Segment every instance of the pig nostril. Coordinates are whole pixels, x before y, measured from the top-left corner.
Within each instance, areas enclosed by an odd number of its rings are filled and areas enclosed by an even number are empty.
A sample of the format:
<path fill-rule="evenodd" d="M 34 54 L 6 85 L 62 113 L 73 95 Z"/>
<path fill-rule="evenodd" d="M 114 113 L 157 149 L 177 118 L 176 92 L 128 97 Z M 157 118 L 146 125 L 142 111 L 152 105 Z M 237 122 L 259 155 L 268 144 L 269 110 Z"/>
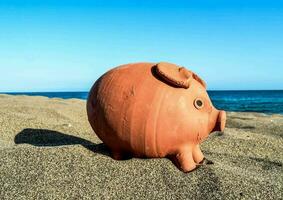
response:
<path fill-rule="evenodd" d="M 220 124 L 220 131 L 223 132 L 225 128 L 226 122 L 226 112 L 222 110 L 221 112 L 220 110 L 218 121 Z"/>
<path fill-rule="evenodd" d="M 216 131 L 220 131 L 223 132 L 225 128 L 226 122 L 226 112 L 221 110 L 222 111 L 219 111 L 215 124 L 214 128 L 213 128 L 212 132 Z"/>

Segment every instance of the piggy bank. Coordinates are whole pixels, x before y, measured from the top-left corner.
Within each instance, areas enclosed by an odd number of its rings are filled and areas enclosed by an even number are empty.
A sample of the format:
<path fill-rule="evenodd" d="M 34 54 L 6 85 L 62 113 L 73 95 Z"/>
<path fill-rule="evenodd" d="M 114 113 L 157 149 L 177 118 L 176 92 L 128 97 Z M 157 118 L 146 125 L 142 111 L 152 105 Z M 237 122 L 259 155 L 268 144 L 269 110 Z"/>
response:
<path fill-rule="evenodd" d="M 183 67 L 170 63 L 162 62 L 160 63 L 138 63 L 122 65 L 109 71 L 100 77 L 91 88 L 87 102 L 87 109 L 88 119 L 94 131 L 110 150 L 113 158 L 118 160 L 127 155 L 135 157 L 160 158 L 169 157 L 183 172 L 189 172 L 202 164 L 205 158 L 198 145 L 214 131 L 223 131 L 226 123 L 226 115 L 225 111 L 219 111 L 213 106 L 209 97 L 206 91 L 206 84 L 201 78 L 191 71 Z"/>

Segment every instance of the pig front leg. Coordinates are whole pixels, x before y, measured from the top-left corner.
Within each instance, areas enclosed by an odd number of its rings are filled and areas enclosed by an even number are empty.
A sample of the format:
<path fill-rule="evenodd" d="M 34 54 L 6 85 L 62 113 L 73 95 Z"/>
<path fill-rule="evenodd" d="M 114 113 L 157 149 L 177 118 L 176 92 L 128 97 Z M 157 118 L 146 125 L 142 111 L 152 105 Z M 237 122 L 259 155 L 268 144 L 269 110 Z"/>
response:
<path fill-rule="evenodd" d="M 203 154 L 201 150 L 199 145 L 196 145 L 193 149 L 193 158 L 196 164 L 199 165 L 205 165 L 214 164 L 213 161 L 206 159 Z"/>
<path fill-rule="evenodd" d="M 193 158 L 192 150 L 189 148 L 185 148 L 181 150 L 180 150 L 178 154 L 176 155 L 176 159 L 178 167 L 184 172 L 189 172 L 195 169 L 197 166 Z"/>
<path fill-rule="evenodd" d="M 204 156 L 200 148 L 199 144 L 197 144 L 193 149 L 192 153 L 193 159 L 195 162 L 195 163 L 199 164 L 204 160 Z"/>

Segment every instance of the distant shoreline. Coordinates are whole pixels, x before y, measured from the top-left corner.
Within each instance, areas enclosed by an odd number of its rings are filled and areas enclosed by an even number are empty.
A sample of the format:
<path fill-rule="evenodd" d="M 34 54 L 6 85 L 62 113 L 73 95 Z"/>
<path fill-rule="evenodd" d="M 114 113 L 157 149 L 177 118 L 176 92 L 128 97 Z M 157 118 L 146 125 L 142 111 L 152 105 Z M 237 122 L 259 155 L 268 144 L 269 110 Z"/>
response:
<path fill-rule="evenodd" d="M 30 91 L 32 92 L 25 91 L 27 92 L 18 91 L 12 92 L 0 91 L 0 94 L 12 94 L 29 93 L 80 93 L 89 92 L 87 91 Z M 224 89 L 220 89 L 222 90 L 216 89 L 211 89 L 206 91 L 213 92 L 243 92 L 247 92 L 252 91 L 250 92 L 257 91 L 268 91 L 266 92 L 273 91 L 283 91 L 283 89 L 256 89 L 246 90 L 230 89 L 232 90 Z"/>
<path fill-rule="evenodd" d="M 210 97 L 213 104 L 216 108 L 232 112 L 250 112 L 270 114 L 283 114 L 283 90 L 231 90 L 227 91 L 223 90 L 219 91 L 215 90 L 209 90 L 208 93 Z M 40 96 L 51 98 L 74 99 L 87 100 L 88 92 L 4 92 L 0 92 L 0 94 L 15 95 Z"/>

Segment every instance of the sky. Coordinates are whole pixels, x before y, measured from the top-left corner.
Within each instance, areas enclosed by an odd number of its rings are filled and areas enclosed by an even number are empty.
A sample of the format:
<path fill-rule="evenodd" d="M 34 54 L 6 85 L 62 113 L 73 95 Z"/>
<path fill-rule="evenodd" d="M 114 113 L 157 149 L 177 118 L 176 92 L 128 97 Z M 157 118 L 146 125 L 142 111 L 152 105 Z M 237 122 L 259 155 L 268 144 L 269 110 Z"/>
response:
<path fill-rule="evenodd" d="M 283 89 L 283 1 L 277 0 L 259 1 L 245 0 L 232 0 L 228 1 L 212 0 L 174 0 L 170 1 L 166 0 L 107 0 L 96 1 L 76 0 L 33 0 L 0 0 L 0 92 L 73 91 L 88 91 L 97 78 L 108 70 L 121 64 L 137 62 L 156 62 L 165 61 L 184 66 L 193 71 L 206 81 L 209 90 L 242 90 Z"/>

